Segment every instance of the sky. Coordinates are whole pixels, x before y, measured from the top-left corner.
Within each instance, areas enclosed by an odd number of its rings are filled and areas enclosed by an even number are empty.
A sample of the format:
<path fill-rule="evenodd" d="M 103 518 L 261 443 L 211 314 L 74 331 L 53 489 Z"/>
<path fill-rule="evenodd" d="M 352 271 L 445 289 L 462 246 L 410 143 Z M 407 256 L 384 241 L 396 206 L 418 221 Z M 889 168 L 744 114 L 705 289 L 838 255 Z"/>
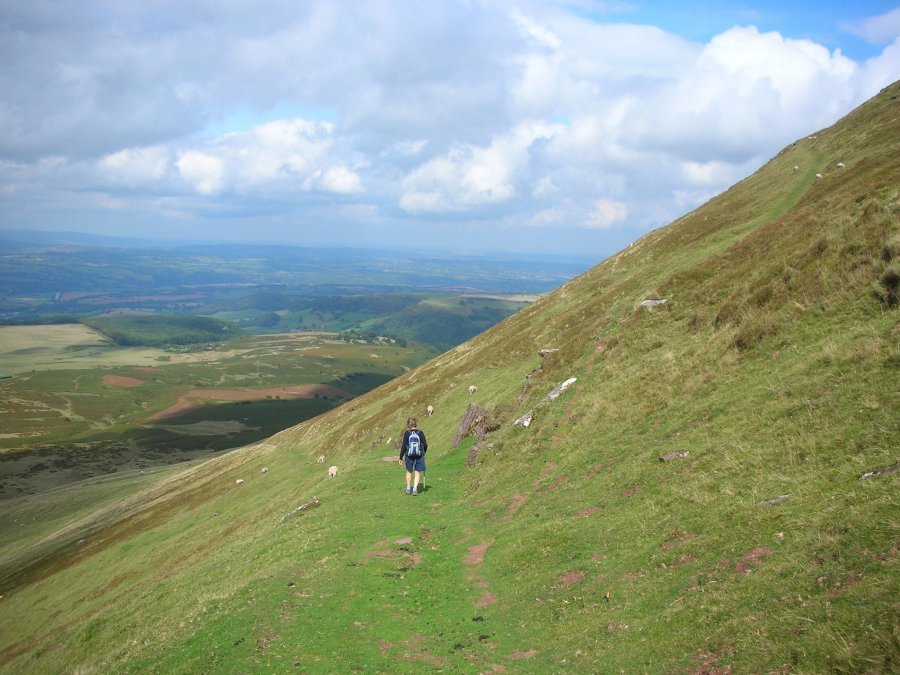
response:
<path fill-rule="evenodd" d="M 647 233 L 690 211 L 756 170 L 788 144 L 829 125 L 900 77 L 900 6 L 895 2 L 828 0 L 721 0 L 716 2 L 608 0 L 0 0 L 0 228 L 66 231 L 169 240 L 356 246 L 475 253 L 512 252 L 600 261 Z"/>

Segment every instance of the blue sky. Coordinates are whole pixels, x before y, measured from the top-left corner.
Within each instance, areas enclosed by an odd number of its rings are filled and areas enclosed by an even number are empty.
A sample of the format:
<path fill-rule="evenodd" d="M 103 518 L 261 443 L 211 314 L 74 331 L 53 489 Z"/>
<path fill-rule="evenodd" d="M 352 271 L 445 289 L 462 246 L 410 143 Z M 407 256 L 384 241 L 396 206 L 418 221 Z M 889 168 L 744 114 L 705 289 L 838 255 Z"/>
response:
<path fill-rule="evenodd" d="M 829 125 L 900 76 L 900 5 L 887 2 L 640 2 L 636 0 L 305 0 L 208 0 L 131 3 L 118 0 L 4 0 L 0 5 L 0 228 L 57 230 L 174 240 L 431 248 L 460 252 L 529 252 L 601 260 L 653 229 L 665 225 L 746 176 L 792 141 Z"/>

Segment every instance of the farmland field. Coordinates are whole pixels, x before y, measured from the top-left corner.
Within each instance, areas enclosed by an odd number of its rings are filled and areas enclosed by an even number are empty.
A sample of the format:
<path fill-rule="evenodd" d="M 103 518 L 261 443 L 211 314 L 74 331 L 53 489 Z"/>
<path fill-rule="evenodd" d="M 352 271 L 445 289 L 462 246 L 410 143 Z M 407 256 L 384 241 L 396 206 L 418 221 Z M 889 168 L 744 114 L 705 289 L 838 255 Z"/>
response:
<path fill-rule="evenodd" d="M 86 369 L 98 367 L 139 366 L 154 366 L 162 364 L 195 363 L 213 360 L 218 357 L 207 352 L 183 353 L 170 353 L 160 348 L 138 347 L 118 347 L 102 334 L 82 324 L 0 326 L 0 376 L 35 371 L 66 369 Z"/>
<path fill-rule="evenodd" d="M 366 344 L 337 340 L 333 334 L 281 334 L 244 336 L 191 353 L 170 353 L 158 348 L 118 348 L 84 325 L 0 327 L 0 361 L 11 376 L 0 379 L 0 499 L 28 494 L 118 471 L 134 472 L 205 457 L 259 440 L 322 413 L 385 382 L 432 357 L 433 352 L 421 346 L 400 347 L 393 344 Z"/>

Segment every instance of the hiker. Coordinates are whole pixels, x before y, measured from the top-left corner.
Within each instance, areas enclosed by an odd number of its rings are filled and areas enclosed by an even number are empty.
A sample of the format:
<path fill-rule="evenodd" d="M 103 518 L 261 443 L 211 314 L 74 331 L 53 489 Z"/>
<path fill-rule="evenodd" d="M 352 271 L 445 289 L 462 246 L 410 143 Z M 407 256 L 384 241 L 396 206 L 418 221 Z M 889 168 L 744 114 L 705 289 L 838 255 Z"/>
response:
<path fill-rule="evenodd" d="M 403 435 L 400 447 L 400 454 L 399 463 L 406 461 L 406 495 L 417 495 L 421 476 L 425 469 L 424 456 L 428 446 L 424 432 L 417 428 L 417 419 L 412 417 L 407 420 L 407 428 Z"/>

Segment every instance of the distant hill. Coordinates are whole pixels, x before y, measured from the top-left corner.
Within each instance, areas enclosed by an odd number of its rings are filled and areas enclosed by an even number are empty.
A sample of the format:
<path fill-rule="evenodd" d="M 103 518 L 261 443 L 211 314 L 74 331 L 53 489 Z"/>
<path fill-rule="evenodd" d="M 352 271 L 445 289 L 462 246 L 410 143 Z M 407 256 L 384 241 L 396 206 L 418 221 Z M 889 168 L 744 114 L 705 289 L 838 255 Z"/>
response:
<path fill-rule="evenodd" d="M 94 483 L 5 505 L 0 522 L 0 668 L 13 672 L 396 672 L 400 671 L 732 673 L 897 672 L 900 652 L 897 374 L 900 351 L 897 293 L 900 241 L 900 86 L 896 83 L 831 127 L 793 143 L 750 177 L 667 227 L 661 228 L 493 328 L 349 403 L 262 442 L 181 472 Z M 405 496 L 394 443 L 408 416 L 417 415 L 429 441 L 427 487 L 418 497 Z M 472 428 L 457 428 L 468 409 Z"/>

